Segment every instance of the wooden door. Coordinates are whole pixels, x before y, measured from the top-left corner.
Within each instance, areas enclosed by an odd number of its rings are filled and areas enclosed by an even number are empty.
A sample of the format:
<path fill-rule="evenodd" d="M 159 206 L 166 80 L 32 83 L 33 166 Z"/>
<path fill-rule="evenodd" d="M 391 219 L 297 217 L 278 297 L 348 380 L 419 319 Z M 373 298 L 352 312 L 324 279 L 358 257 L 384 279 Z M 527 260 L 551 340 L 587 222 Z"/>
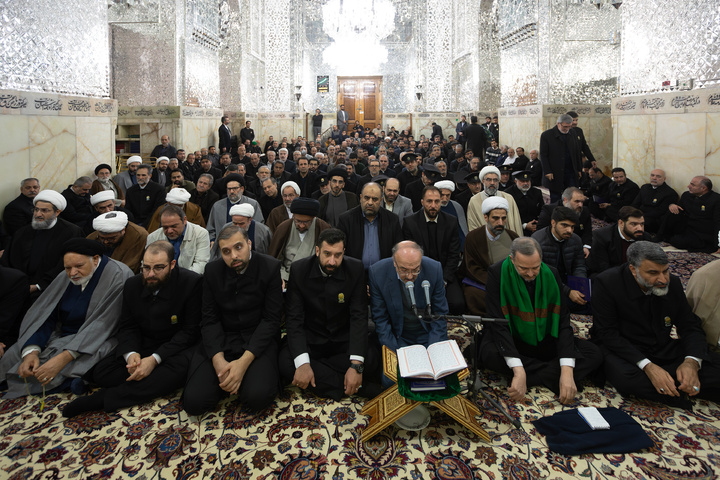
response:
<path fill-rule="evenodd" d="M 382 77 L 338 77 L 338 110 L 340 105 L 344 105 L 349 117 L 348 124 L 349 134 L 357 119 L 363 127 L 368 127 L 372 130 L 378 123 L 382 123 L 381 109 L 382 101 Z"/>

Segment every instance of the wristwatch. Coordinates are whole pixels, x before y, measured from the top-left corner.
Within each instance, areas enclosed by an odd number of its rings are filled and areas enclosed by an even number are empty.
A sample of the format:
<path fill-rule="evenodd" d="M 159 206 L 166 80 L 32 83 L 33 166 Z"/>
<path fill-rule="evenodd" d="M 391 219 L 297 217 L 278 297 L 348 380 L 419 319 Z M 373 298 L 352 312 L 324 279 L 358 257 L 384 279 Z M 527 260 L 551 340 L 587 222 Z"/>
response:
<path fill-rule="evenodd" d="M 364 371 L 364 363 L 352 363 L 351 361 L 350 368 L 355 369 L 357 373 L 362 374 Z"/>

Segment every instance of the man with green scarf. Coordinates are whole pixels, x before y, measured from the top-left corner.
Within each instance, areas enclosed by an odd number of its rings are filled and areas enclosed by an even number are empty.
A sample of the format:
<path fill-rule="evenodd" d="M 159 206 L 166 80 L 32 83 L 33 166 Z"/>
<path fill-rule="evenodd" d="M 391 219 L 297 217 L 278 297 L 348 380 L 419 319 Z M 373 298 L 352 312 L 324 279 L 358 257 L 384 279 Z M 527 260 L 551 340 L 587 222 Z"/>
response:
<path fill-rule="evenodd" d="M 563 285 L 556 269 L 543 263 L 541 247 L 534 238 L 521 237 L 513 241 L 509 257 L 493 265 L 489 268 L 486 294 L 487 316 L 494 318 L 505 318 L 509 320 L 509 325 L 487 324 L 485 334 L 481 345 L 482 361 L 486 368 L 507 374 L 512 373 L 512 380 L 508 390 L 509 397 L 516 402 L 523 399 L 529 386 L 544 385 L 558 395 L 561 403 L 567 404 L 573 401 L 577 393 L 577 383 L 598 368 L 602 362 L 602 355 L 599 349 L 588 341 L 575 338 L 572 331 L 566 297 L 561 294 Z"/>

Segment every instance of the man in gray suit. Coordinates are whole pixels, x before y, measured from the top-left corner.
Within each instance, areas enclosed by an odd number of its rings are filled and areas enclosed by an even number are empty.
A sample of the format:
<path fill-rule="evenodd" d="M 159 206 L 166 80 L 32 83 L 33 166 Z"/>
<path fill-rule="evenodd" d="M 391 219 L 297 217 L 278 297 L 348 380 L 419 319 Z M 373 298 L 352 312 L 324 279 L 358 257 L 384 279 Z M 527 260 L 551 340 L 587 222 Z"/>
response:
<path fill-rule="evenodd" d="M 135 175 L 138 168 L 142 163 L 142 157 L 135 155 L 128 158 L 126 162 L 127 170 L 118 174 L 112 179 L 119 188 L 121 189 L 123 193 L 126 193 L 127 189 L 138 183 L 137 182 Z"/>
<path fill-rule="evenodd" d="M 348 114 L 345 110 L 345 106 L 341 104 L 340 109 L 337 113 L 337 126 L 340 133 L 347 131 L 347 126 L 349 118 Z"/>
<path fill-rule="evenodd" d="M 406 197 L 399 195 L 400 184 L 396 178 L 389 178 L 385 183 L 382 207 L 397 215 L 400 221 L 401 227 L 406 216 L 412 215 L 412 202 Z"/>

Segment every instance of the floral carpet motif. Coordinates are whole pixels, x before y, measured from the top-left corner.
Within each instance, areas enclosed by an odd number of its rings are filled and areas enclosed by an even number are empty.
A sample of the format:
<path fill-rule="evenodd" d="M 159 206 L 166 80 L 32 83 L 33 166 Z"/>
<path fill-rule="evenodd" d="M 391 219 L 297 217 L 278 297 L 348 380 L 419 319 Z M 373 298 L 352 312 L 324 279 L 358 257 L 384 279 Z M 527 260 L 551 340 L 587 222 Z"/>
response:
<path fill-rule="evenodd" d="M 393 425 L 364 444 L 359 438 L 369 419 L 360 413 L 365 399 L 353 397 L 337 402 L 314 397 L 293 387 L 284 390 L 271 407 L 258 415 L 248 412 L 231 399 L 225 400 L 212 412 L 200 418 L 188 416 L 181 410 L 177 393 L 150 403 L 110 414 L 98 412 L 64 420 L 59 411 L 75 396 L 71 394 L 48 395 L 41 410 L 39 397 L 0 401 L 0 479 L 257 479 L 261 480 L 362 479 L 550 479 L 567 478 L 608 479 L 711 479 L 720 477 L 720 405 L 698 399 L 692 412 L 622 397 L 611 387 L 597 388 L 588 383 L 573 405 L 562 406 L 552 392 L 543 388 L 530 388 L 524 402 L 511 402 L 507 394 L 507 380 L 500 375 L 485 371 L 486 392 L 522 423 L 522 429 L 516 429 L 484 399 L 480 399 L 482 425 L 491 434 L 491 443 L 485 443 L 441 411 L 431 408 L 432 422 L 420 432 L 404 431 Z M 546 437 L 538 434 L 530 421 L 578 406 L 616 407 L 638 420 L 655 444 L 650 449 L 625 455 L 595 454 L 568 457 L 548 450 Z M 672 253 L 673 270 L 686 280 L 693 270 L 715 257 Z M 591 323 L 591 316 L 573 316 L 576 334 L 584 338 Z M 459 327 L 452 328 L 451 336 L 465 342 L 466 337 Z"/>

